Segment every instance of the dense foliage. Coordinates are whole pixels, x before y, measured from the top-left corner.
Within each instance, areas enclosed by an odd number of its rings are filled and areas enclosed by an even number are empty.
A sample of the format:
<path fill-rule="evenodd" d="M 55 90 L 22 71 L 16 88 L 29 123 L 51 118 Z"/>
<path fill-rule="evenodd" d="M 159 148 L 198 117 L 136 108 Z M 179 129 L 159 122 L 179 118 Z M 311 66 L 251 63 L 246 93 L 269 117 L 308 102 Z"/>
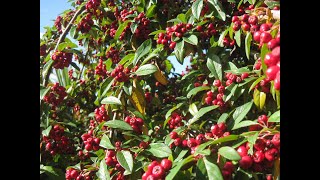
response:
<path fill-rule="evenodd" d="M 212 180 L 233 179 L 279 179 L 280 146 L 280 1 L 246 0 L 93 0 L 69 0 L 74 9 L 65 11 L 55 19 L 54 27 L 46 27 L 46 32 L 40 40 L 40 179 L 49 179 L 85 180 L 92 179 L 140 179 L 144 180 L 163 179 L 208 179 Z M 169 56 L 174 56 L 182 65 L 184 61 L 190 61 L 190 65 L 181 74 L 175 72 L 174 67 L 178 65 L 171 62 Z"/>

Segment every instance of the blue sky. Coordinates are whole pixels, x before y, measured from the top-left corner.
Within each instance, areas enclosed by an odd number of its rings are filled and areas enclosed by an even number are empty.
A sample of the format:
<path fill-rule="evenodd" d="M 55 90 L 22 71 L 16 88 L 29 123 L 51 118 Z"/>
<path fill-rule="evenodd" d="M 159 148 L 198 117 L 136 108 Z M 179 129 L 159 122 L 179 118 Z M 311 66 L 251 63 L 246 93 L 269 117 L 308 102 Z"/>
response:
<path fill-rule="evenodd" d="M 66 1 L 68 0 L 40 0 L 40 36 L 46 30 L 42 27 L 48 26 L 52 26 L 54 23 L 54 21 L 58 15 L 64 11 L 65 10 L 74 8 Z M 172 63 L 176 69 L 175 72 L 177 73 L 181 73 L 183 70 L 184 72 L 187 65 L 191 66 L 190 65 L 189 58 L 186 58 L 183 65 L 182 66 L 179 64 L 174 56 L 168 58 Z"/>

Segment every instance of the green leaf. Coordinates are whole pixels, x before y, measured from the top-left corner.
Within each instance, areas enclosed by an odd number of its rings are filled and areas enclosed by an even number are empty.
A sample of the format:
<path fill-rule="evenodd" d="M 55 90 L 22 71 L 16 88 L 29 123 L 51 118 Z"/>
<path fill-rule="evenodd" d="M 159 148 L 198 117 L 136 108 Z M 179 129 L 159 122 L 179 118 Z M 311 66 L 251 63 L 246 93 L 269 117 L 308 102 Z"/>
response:
<path fill-rule="evenodd" d="M 155 31 L 149 34 L 150 35 L 156 35 L 162 32 L 162 33 L 166 33 L 166 31 L 164 30 L 159 30 Z"/>
<path fill-rule="evenodd" d="M 196 36 L 192 34 L 193 35 L 191 35 L 187 37 L 183 37 L 183 40 L 188 43 L 193 45 L 197 45 L 198 44 L 198 40 L 197 36 Z"/>
<path fill-rule="evenodd" d="M 267 48 L 267 43 L 264 43 L 261 49 L 260 58 L 261 56 L 261 61 L 262 69 L 265 74 L 267 67 L 264 61 L 265 56 L 269 51 L 268 46 Z"/>
<path fill-rule="evenodd" d="M 42 171 L 46 173 L 49 177 L 48 179 L 61 180 L 65 179 L 64 178 L 64 173 L 60 170 L 62 169 L 55 168 L 51 166 L 42 166 L 40 169 L 40 171 Z"/>
<path fill-rule="evenodd" d="M 182 23 L 187 23 L 186 16 L 185 14 L 179 14 L 177 17 L 177 19 L 181 20 Z"/>
<path fill-rule="evenodd" d="M 201 151 L 207 147 L 207 146 L 221 143 L 231 141 L 237 140 L 239 137 L 239 135 L 229 135 L 229 136 L 218 138 L 220 139 L 215 140 L 211 140 L 200 145 L 198 147 L 195 152 L 195 155 L 197 155 L 197 153 Z"/>
<path fill-rule="evenodd" d="M 227 113 L 223 113 L 219 118 L 217 122 L 217 123 L 226 122 L 226 121 L 229 116 L 229 114 Z"/>
<path fill-rule="evenodd" d="M 231 87 L 233 88 L 231 89 L 229 94 L 227 96 L 225 100 L 225 102 L 229 100 L 229 98 L 230 100 L 233 95 L 234 97 L 235 92 L 238 87 L 238 84 L 234 84 L 233 86 L 233 84 L 229 86 L 226 88 Z"/>
<path fill-rule="evenodd" d="M 248 102 L 245 104 L 236 108 L 235 112 L 233 114 L 233 118 L 235 122 L 235 125 L 239 123 L 246 115 L 250 110 L 252 106 L 253 102 L 254 101 L 249 101 L 251 102 Z"/>
<path fill-rule="evenodd" d="M 209 180 L 223 180 L 223 177 L 219 168 L 216 164 L 215 165 L 209 156 L 205 156 L 204 158 L 203 156 L 203 160 L 207 171 L 208 177 Z"/>
<path fill-rule="evenodd" d="M 266 93 L 264 92 L 260 92 L 260 93 L 259 97 L 260 95 L 259 99 L 259 109 L 261 109 L 262 110 L 265 104 L 266 97 Z"/>
<path fill-rule="evenodd" d="M 131 53 L 129 54 L 128 54 L 121 59 L 121 60 L 118 64 L 124 65 L 127 61 L 133 60 L 133 59 L 135 55 L 136 54 Z"/>
<path fill-rule="evenodd" d="M 193 161 L 194 157 L 191 155 L 186 158 L 177 163 L 177 165 L 168 172 L 170 173 L 166 176 L 165 180 L 173 180 L 184 164 L 188 163 L 189 162 Z"/>
<path fill-rule="evenodd" d="M 170 73 L 173 67 L 173 65 L 169 60 L 165 60 L 164 62 L 166 69 L 164 70 L 168 73 Z"/>
<path fill-rule="evenodd" d="M 222 4 L 217 0 L 210 0 L 207 2 L 209 2 L 213 5 L 216 10 L 216 11 L 218 14 L 219 15 L 218 18 L 222 19 L 224 22 L 226 19 L 226 15 L 223 8 Z"/>
<path fill-rule="evenodd" d="M 175 55 L 177 59 L 180 64 L 183 64 L 184 58 L 184 51 L 185 53 L 184 48 L 184 40 L 177 42 L 174 50 Z"/>
<path fill-rule="evenodd" d="M 154 57 L 160 56 L 159 55 L 162 50 L 163 50 L 163 46 L 159 46 L 151 52 L 143 61 L 141 64 L 142 65 L 143 65 L 148 62 L 148 61 Z"/>
<path fill-rule="evenodd" d="M 250 147 L 248 151 L 248 154 L 251 155 L 253 154 L 253 146 L 255 143 L 258 137 L 259 133 L 260 132 L 257 132 L 253 135 L 248 137 L 247 139 L 249 143 L 249 147 Z"/>
<path fill-rule="evenodd" d="M 193 116 L 193 118 L 188 121 L 188 125 L 190 125 L 199 120 L 200 116 L 201 117 L 208 112 L 213 110 L 219 107 L 220 106 L 215 105 L 214 106 L 210 106 L 202 108 Z"/>
<path fill-rule="evenodd" d="M 112 96 L 109 96 L 105 98 L 101 101 L 101 104 L 111 104 L 122 105 L 121 101 L 116 97 Z"/>
<path fill-rule="evenodd" d="M 121 120 L 110 120 L 112 121 L 108 121 L 104 123 L 104 126 L 109 126 L 107 127 L 113 128 L 125 130 L 133 130 L 131 126 L 127 123 Z"/>
<path fill-rule="evenodd" d="M 264 76 L 259 77 L 256 81 L 252 82 L 254 83 L 250 86 L 249 91 L 249 92 L 262 80 L 266 77 Z"/>
<path fill-rule="evenodd" d="M 188 152 L 188 150 L 182 150 L 179 154 L 177 158 L 175 158 L 175 161 L 174 159 L 173 163 L 179 162 Z"/>
<path fill-rule="evenodd" d="M 146 17 L 149 18 L 153 17 L 155 15 L 155 11 L 157 8 L 155 7 L 158 7 L 154 4 L 152 5 L 150 6 L 152 7 L 149 7 L 146 13 Z"/>
<path fill-rule="evenodd" d="M 240 128 L 249 126 L 259 124 L 255 122 L 250 120 L 245 120 L 243 121 L 242 121 L 234 126 L 232 129 L 232 130 L 239 129 Z"/>
<path fill-rule="evenodd" d="M 189 79 L 193 76 L 197 75 L 199 72 L 199 70 L 194 70 L 196 71 L 192 71 L 188 73 L 181 78 L 181 80 L 188 79 Z"/>
<path fill-rule="evenodd" d="M 137 76 L 142 76 L 151 74 L 157 71 L 158 70 L 156 66 L 152 64 L 145 64 L 147 65 L 140 66 L 135 73 Z"/>
<path fill-rule="evenodd" d="M 151 47 L 152 44 L 151 39 L 149 39 L 145 41 L 138 47 L 133 60 L 133 66 L 135 66 L 141 57 L 142 58 L 144 56 L 150 51 Z"/>
<path fill-rule="evenodd" d="M 233 148 L 228 146 L 223 146 L 225 147 L 221 147 L 218 151 L 219 154 L 227 159 L 234 161 L 237 161 L 241 159 L 241 158 L 238 152 Z"/>
<path fill-rule="evenodd" d="M 172 152 L 170 148 L 166 145 L 163 143 L 151 143 L 150 145 L 149 143 L 149 148 L 146 150 L 151 153 L 155 156 L 159 158 L 162 158 L 167 157 L 172 154 Z"/>
<path fill-rule="evenodd" d="M 218 42 L 218 46 L 223 47 L 224 47 L 223 42 L 224 38 L 228 32 L 229 29 L 226 29 L 222 34 L 221 32 Z"/>
<path fill-rule="evenodd" d="M 42 100 L 47 93 L 50 89 L 51 88 L 46 88 L 41 85 L 40 86 L 40 100 Z"/>
<path fill-rule="evenodd" d="M 189 105 L 189 112 L 194 116 L 198 111 L 197 106 L 193 103 Z"/>
<path fill-rule="evenodd" d="M 48 137 L 50 132 L 52 128 L 51 124 L 47 129 L 43 130 L 42 133 L 43 136 L 47 136 Z"/>
<path fill-rule="evenodd" d="M 100 180 L 108 180 L 112 179 L 110 177 L 109 171 L 108 171 L 106 163 L 104 159 L 102 160 L 101 160 L 99 168 L 99 170 L 96 175 L 97 175 Z"/>
<path fill-rule="evenodd" d="M 106 134 L 104 134 L 101 139 L 99 146 L 103 147 L 107 149 L 115 149 L 115 148 L 112 144 L 109 138 Z"/>
<path fill-rule="evenodd" d="M 132 22 L 132 24 L 130 26 L 131 32 L 134 34 L 138 26 L 138 23 L 136 22 Z"/>
<path fill-rule="evenodd" d="M 236 31 L 235 35 L 235 39 L 238 46 L 241 47 L 241 30 L 237 30 L 239 31 Z M 252 33 L 247 33 L 250 34 Z"/>
<path fill-rule="evenodd" d="M 280 110 L 277 111 L 270 116 L 268 120 L 268 122 L 280 122 Z"/>
<path fill-rule="evenodd" d="M 238 69 L 236 65 L 233 63 L 229 61 L 228 64 L 230 70 L 237 70 Z"/>
<path fill-rule="evenodd" d="M 197 0 L 192 4 L 192 8 L 191 6 L 193 16 L 198 20 L 200 17 L 203 6 L 203 0 Z"/>
<path fill-rule="evenodd" d="M 217 55 L 214 54 L 209 52 L 208 54 L 207 65 L 208 68 L 217 80 L 218 78 L 221 82 L 222 80 L 222 67 L 220 59 Z"/>
<path fill-rule="evenodd" d="M 127 25 L 130 21 L 128 20 L 126 21 L 119 26 L 115 34 L 114 39 L 117 40 L 118 40 L 119 37 L 123 31 L 126 27 Z"/>
<path fill-rule="evenodd" d="M 206 173 L 207 175 L 205 165 L 202 158 L 197 161 L 197 165 L 195 166 L 197 166 L 196 171 L 196 177 L 200 179 L 206 179 Z"/>
<path fill-rule="evenodd" d="M 127 173 L 131 174 L 133 169 L 133 159 L 131 153 L 128 151 L 122 150 L 117 152 L 116 157 L 121 166 L 127 171 Z"/>
<path fill-rule="evenodd" d="M 246 56 L 249 60 L 250 53 L 250 50 L 252 38 L 252 34 L 251 33 L 247 33 L 245 40 L 245 48 Z"/>
<path fill-rule="evenodd" d="M 199 87 L 193 88 L 192 90 L 188 92 L 187 97 L 187 98 L 191 98 L 190 97 L 197 94 L 198 92 L 211 89 L 210 87 L 206 86 L 201 86 Z"/>

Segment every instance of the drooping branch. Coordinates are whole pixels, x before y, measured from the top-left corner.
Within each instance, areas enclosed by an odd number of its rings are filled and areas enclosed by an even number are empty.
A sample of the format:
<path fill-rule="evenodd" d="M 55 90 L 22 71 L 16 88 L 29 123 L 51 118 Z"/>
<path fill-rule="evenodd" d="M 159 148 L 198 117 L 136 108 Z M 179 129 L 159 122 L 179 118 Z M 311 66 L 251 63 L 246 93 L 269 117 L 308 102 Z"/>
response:
<path fill-rule="evenodd" d="M 63 42 L 66 36 L 70 30 L 73 23 L 79 14 L 80 14 L 85 10 L 85 6 L 82 6 L 82 7 L 78 9 L 70 21 L 66 28 L 61 35 L 54 49 L 54 51 L 56 51 L 60 43 Z M 53 63 L 48 67 L 48 70 L 44 76 L 43 86 L 46 87 L 48 83 L 49 77 L 52 69 Z"/>

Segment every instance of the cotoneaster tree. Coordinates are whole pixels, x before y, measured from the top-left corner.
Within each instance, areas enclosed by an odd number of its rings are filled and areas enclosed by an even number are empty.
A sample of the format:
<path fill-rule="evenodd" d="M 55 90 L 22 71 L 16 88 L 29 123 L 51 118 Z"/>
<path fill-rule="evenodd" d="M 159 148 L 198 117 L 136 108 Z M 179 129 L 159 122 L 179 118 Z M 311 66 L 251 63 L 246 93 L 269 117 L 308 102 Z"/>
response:
<path fill-rule="evenodd" d="M 46 27 L 46 32 L 40 40 L 40 179 L 93 180 L 114 180 L 207 179 L 211 180 L 246 179 L 278 179 L 280 172 L 280 6 L 280 1 L 262 0 L 129 0 L 124 1 L 112 0 L 69 0 L 74 9 L 65 11 L 57 17 L 52 27 Z M 182 73 L 176 73 L 174 68 L 189 60 L 190 64 Z M 169 56 L 176 58 L 180 64 L 171 64 Z"/>

